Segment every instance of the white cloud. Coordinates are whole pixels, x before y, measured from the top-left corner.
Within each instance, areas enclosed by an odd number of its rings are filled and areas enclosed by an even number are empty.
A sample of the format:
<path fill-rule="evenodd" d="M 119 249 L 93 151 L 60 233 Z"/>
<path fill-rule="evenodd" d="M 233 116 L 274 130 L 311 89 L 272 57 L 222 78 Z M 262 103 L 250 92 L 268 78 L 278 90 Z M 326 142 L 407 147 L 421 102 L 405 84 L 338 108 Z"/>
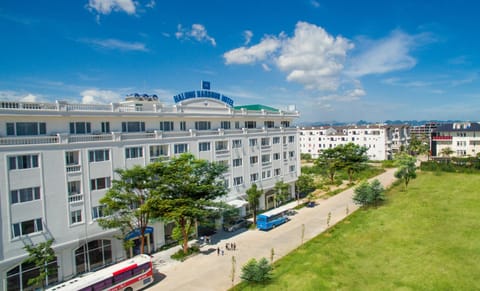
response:
<path fill-rule="evenodd" d="M 208 34 L 206 29 L 203 25 L 199 24 L 193 24 L 190 30 L 186 29 L 183 28 L 181 24 L 180 23 L 177 27 L 177 31 L 175 35 L 177 39 L 192 39 L 196 40 L 200 42 L 209 42 L 213 45 L 211 46 L 216 46 L 216 42 L 214 38 L 209 35 Z"/>
<path fill-rule="evenodd" d="M 81 93 L 82 99 L 82 103 L 87 104 L 108 104 L 114 102 L 119 102 L 121 99 L 121 95 L 118 93 L 109 90 L 105 90 L 89 89 L 90 90 L 85 90 Z"/>
<path fill-rule="evenodd" d="M 353 44 L 347 39 L 340 36 L 334 37 L 329 34 L 322 28 L 318 26 L 304 22 L 298 22 L 293 37 L 286 40 L 282 48 L 281 53 L 277 60 L 277 66 L 283 71 L 288 73 L 287 80 L 297 82 L 303 84 L 307 89 L 326 90 L 337 90 L 339 83 L 339 76 L 344 67 L 345 58 L 348 50 L 353 49 Z"/>
<path fill-rule="evenodd" d="M 223 55 L 226 64 L 249 64 L 254 63 L 258 61 L 262 61 L 266 59 L 281 47 L 281 41 L 279 38 L 272 36 L 265 36 L 259 44 L 249 47 L 241 47 L 227 52 Z"/>
<path fill-rule="evenodd" d="M 4 90 L 6 91 L 0 91 L 0 99 L 3 100 L 19 101 L 28 102 L 43 102 L 44 98 L 38 95 L 35 95 L 31 93 L 26 93 L 9 90 Z"/>
<path fill-rule="evenodd" d="M 381 74 L 394 71 L 412 69 L 418 61 L 410 55 L 412 50 L 423 41 L 425 41 L 428 35 L 410 35 L 398 30 L 394 30 L 388 37 L 375 41 L 367 40 L 363 40 L 365 43 L 365 47 L 361 53 L 352 59 L 351 65 L 347 73 L 357 78 L 358 77 L 373 74 Z"/>
<path fill-rule="evenodd" d="M 251 39 L 253 36 L 253 32 L 249 30 L 245 30 L 243 33 L 243 35 L 245 39 L 244 45 L 246 45 L 250 43 Z"/>
<path fill-rule="evenodd" d="M 312 0 L 310 2 L 310 3 L 313 7 L 317 8 L 320 7 L 320 3 L 318 1 Z"/>
<path fill-rule="evenodd" d="M 144 43 L 136 42 L 128 42 L 116 39 L 81 39 L 80 41 L 100 48 L 107 49 L 125 51 L 148 51 Z"/>
<path fill-rule="evenodd" d="M 271 69 L 267 64 L 263 63 L 262 66 L 262 67 L 264 70 L 265 71 L 271 71 Z"/>
<path fill-rule="evenodd" d="M 157 5 L 156 4 L 155 0 L 152 0 L 144 6 L 148 7 L 146 8 L 153 8 Z"/>
<path fill-rule="evenodd" d="M 128 14 L 135 14 L 136 10 L 136 4 L 138 3 L 131 0 L 90 0 L 86 7 L 91 11 L 95 11 L 99 14 L 109 14 L 113 11 L 122 11 Z"/>
<path fill-rule="evenodd" d="M 347 90 L 341 94 L 332 94 L 319 97 L 318 99 L 324 101 L 328 101 L 347 102 L 352 101 L 359 100 L 359 98 L 366 95 L 366 93 L 364 89 L 360 88 L 356 88 L 351 90 Z"/>

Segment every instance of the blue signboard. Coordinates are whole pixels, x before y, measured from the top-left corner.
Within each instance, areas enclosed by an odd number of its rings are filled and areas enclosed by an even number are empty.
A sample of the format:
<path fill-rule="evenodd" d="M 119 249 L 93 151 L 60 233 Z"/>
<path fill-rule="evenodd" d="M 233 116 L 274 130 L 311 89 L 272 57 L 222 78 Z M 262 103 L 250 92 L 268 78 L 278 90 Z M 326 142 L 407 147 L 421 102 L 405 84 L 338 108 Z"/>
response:
<path fill-rule="evenodd" d="M 210 82 L 208 81 L 202 81 L 202 86 L 200 87 L 204 90 L 210 90 Z"/>
<path fill-rule="evenodd" d="M 210 98 L 214 99 L 219 100 L 233 107 L 234 101 L 230 98 L 222 94 L 213 91 L 207 90 L 198 90 L 196 91 L 189 91 L 178 94 L 174 96 L 173 97 L 173 98 L 176 104 L 177 103 L 186 100 L 196 98 Z"/>

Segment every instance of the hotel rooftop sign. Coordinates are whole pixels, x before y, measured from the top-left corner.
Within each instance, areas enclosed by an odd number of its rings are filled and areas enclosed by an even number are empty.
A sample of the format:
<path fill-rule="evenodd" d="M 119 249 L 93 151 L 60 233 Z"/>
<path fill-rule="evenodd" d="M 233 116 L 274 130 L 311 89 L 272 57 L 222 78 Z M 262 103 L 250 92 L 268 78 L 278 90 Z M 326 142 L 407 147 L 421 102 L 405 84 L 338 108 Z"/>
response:
<path fill-rule="evenodd" d="M 173 96 L 175 103 L 177 103 L 185 100 L 197 98 L 210 98 L 222 101 L 223 102 L 232 107 L 233 107 L 234 103 L 234 101 L 230 98 L 222 94 L 212 91 L 208 90 L 210 89 L 210 82 L 208 82 L 202 81 L 202 89 L 204 90 L 197 90 L 184 92 Z"/>

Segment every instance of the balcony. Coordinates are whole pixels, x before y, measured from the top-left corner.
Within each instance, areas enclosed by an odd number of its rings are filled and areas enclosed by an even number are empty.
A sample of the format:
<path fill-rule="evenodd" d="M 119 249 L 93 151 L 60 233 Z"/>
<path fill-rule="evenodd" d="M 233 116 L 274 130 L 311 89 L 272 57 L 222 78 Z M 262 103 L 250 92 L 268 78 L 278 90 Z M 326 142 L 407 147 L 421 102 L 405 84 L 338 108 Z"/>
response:
<path fill-rule="evenodd" d="M 431 140 L 436 141 L 450 141 L 452 140 L 452 136 L 435 136 L 431 138 L 433 139 Z"/>
<path fill-rule="evenodd" d="M 67 165 L 66 168 L 66 172 L 69 173 L 77 173 L 81 171 L 81 165 Z"/>
<path fill-rule="evenodd" d="M 82 202 L 83 200 L 83 194 L 79 193 L 81 194 L 72 194 L 74 193 L 68 195 L 68 197 L 69 203 L 73 203 Z"/>

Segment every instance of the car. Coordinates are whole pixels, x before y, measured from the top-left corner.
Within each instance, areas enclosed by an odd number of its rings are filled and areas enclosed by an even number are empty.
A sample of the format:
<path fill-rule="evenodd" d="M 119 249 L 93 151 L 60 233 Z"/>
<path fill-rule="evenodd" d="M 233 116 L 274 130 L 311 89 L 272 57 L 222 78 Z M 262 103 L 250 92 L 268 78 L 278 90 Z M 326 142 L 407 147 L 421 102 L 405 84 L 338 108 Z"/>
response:
<path fill-rule="evenodd" d="M 228 232 L 232 232 L 244 227 L 247 227 L 248 225 L 248 221 L 242 218 L 223 225 L 223 229 Z"/>
<path fill-rule="evenodd" d="M 311 201 L 309 202 L 308 202 L 306 206 L 309 207 L 315 207 L 316 203 L 312 201 Z"/>

